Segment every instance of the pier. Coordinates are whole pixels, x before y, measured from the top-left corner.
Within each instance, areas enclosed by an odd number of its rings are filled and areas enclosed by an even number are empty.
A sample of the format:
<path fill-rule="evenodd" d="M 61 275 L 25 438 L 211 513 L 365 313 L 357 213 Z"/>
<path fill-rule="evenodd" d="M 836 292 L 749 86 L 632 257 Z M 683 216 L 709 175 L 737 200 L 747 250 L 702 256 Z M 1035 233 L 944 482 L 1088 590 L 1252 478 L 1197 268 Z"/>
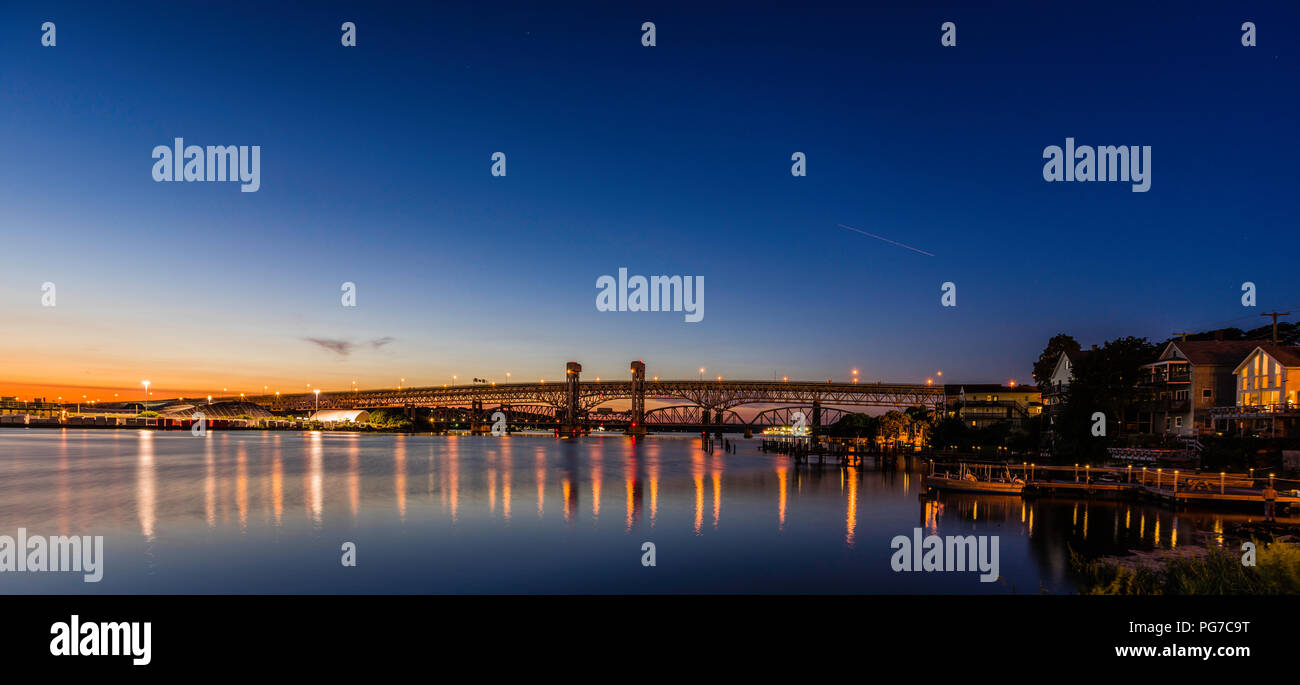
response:
<path fill-rule="evenodd" d="M 1277 506 L 1300 509 L 1300 490 L 1277 488 L 1284 479 L 1249 474 L 1213 473 L 1197 472 L 1180 469 L 1122 466 L 1094 467 L 1090 465 L 1052 466 L 982 462 L 957 462 L 957 468 L 973 472 L 1003 470 L 1024 480 L 1023 497 L 1057 494 L 1079 496 L 1154 501 L 1173 508 L 1192 506 L 1259 506 L 1265 503 L 1263 488 L 1256 485 L 1259 479 L 1274 484 L 1278 493 L 1274 500 Z M 936 460 L 929 460 L 927 476 L 941 476 Z"/>

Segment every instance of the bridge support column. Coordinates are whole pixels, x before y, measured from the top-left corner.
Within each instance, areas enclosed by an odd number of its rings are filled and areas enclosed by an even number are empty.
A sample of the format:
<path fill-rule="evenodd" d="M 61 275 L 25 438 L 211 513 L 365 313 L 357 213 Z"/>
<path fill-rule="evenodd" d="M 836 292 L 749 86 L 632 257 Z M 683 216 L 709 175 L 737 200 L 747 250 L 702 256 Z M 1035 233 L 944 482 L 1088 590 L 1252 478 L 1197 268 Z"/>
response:
<path fill-rule="evenodd" d="M 645 415 L 645 364 L 641 361 L 632 361 L 630 368 L 632 375 L 632 399 L 631 418 L 627 433 L 636 436 L 643 436 L 647 433 L 644 425 Z"/>
<path fill-rule="evenodd" d="M 481 400 L 471 400 L 470 425 L 470 431 L 471 435 L 479 435 L 483 434 L 483 404 Z"/>
<path fill-rule="evenodd" d="M 724 409 L 716 409 L 714 412 L 715 436 L 720 439 L 722 436 L 722 426 L 724 422 Z"/>
<path fill-rule="evenodd" d="M 813 403 L 813 411 L 811 435 L 819 435 L 821 431 L 821 406 L 820 401 L 815 400 Z"/>
<path fill-rule="evenodd" d="M 581 433 L 582 429 L 580 413 L 580 375 L 582 368 L 579 363 L 571 361 L 566 364 L 566 381 L 564 417 L 561 423 L 561 434 L 573 436 Z"/>

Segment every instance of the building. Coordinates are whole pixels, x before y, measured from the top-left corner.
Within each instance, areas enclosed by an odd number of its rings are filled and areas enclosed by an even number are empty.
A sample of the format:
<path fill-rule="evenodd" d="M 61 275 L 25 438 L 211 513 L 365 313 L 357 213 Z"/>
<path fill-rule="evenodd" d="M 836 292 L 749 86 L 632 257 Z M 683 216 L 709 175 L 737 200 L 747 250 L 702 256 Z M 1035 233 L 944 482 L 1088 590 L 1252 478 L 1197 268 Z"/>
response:
<path fill-rule="evenodd" d="M 326 423 L 346 422 L 347 423 L 366 423 L 369 419 L 369 412 L 365 410 L 351 409 L 346 410 L 320 410 L 311 415 L 310 420 Z"/>
<path fill-rule="evenodd" d="M 1190 437 L 1214 432 L 1214 408 L 1231 402 L 1236 396 L 1234 370 L 1253 349 L 1261 344 L 1257 341 L 1211 341 L 1172 341 L 1166 344 L 1155 362 L 1141 366 L 1138 385 L 1146 397 L 1137 404 L 1138 431 L 1146 433 L 1176 437 Z"/>
<path fill-rule="evenodd" d="M 1300 389 L 1300 347 L 1274 344 L 1258 345 L 1234 370 L 1236 377 L 1236 406 L 1258 407 L 1276 410 L 1297 407 L 1297 394 Z"/>
<path fill-rule="evenodd" d="M 987 384 L 950 384 L 945 386 L 945 417 L 959 419 L 974 429 L 982 429 L 1000 423 L 1008 423 L 1017 428 L 1032 417 L 1040 415 L 1043 410 L 1042 394 L 1035 386 Z"/>
<path fill-rule="evenodd" d="M 1046 411 L 1053 414 L 1064 401 L 1069 386 L 1074 379 L 1074 368 L 1096 350 L 1095 344 L 1091 350 L 1082 350 L 1074 352 L 1064 352 L 1059 355 L 1058 360 L 1047 382 L 1041 386 L 1043 404 Z"/>
<path fill-rule="evenodd" d="M 244 417 L 257 419 L 274 418 L 274 415 L 263 407 L 254 403 L 238 401 L 219 401 L 214 403 L 204 404 L 175 403 L 160 407 L 156 405 L 152 408 L 162 416 L 169 418 L 182 418 L 189 419 L 196 418 L 196 414 L 200 414 L 207 419 L 230 419 Z"/>
<path fill-rule="evenodd" d="M 1255 343 L 1255 347 L 1233 370 L 1235 401 L 1234 406 L 1215 408 L 1215 429 L 1220 432 L 1249 436 L 1280 437 L 1300 437 L 1300 347 L 1287 345 Z"/>

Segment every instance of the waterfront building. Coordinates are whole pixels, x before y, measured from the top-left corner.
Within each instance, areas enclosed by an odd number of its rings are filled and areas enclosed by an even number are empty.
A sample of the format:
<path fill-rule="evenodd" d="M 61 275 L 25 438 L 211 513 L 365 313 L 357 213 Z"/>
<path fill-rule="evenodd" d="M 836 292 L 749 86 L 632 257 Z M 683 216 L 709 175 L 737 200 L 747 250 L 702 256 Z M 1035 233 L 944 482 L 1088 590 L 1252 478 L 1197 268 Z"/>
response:
<path fill-rule="evenodd" d="M 1235 399 L 1235 381 L 1234 370 L 1259 342 L 1255 341 L 1239 341 L 1210 340 L 1206 341 L 1172 341 L 1166 344 L 1156 361 L 1142 366 L 1139 373 L 1138 387 L 1146 397 L 1138 404 L 1138 430 L 1145 433 L 1175 437 L 1193 437 L 1214 432 L 1213 409 Z"/>
<path fill-rule="evenodd" d="M 353 423 L 366 423 L 369 419 L 369 412 L 365 410 L 354 409 L 338 410 L 333 409 L 331 410 L 322 410 L 315 412 L 310 416 L 310 420 L 326 423 L 334 423 L 338 422 Z"/>
<path fill-rule="evenodd" d="M 1074 379 L 1074 368 L 1096 350 L 1095 344 L 1091 350 L 1083 350 L 1072 352 L 1062 352 L 1047 382 L 1041 386 L 1043 405 L 1049 416 L 1053 415 L 1063 403 L 1070 384 Z"/>
<path fill-rule="evenodd" d="M 1255 343 L 1255 347 L 1233 370 L 1235 405 L 1215 408 L 1215 428 L 1219 432 L 1248 436 L 1277 437 L 1300 437 L 1300 346 Z"/>
<path fill-rule="evenodd" d="M 1010 423 L 1013 427 L 1019 427 L 1027 420 L 1042 413 L 1043 409 L 1042 393 L 1034 386 L 1015 386 L 995 384 L 945 384 L 945 417 L 960 419 L 973 429 L 982 429 L 998 423 Z"/>

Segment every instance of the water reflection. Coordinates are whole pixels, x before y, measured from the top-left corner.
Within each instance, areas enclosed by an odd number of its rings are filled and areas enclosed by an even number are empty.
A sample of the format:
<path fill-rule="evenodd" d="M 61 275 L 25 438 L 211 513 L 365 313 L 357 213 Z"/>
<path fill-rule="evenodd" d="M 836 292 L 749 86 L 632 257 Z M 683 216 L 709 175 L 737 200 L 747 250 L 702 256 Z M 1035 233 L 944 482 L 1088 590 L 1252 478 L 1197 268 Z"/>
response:
<path fill-rule="evenodd" d="M 308 504 L 312 523 L 319 527 L 322 521 L 324 501 L 323 488 L 323 457 L 324 451 L 323 436 L 320 432 L 314 431 L 309 434 L 308 468 L 304 473 L 306 479 L 306 488 L 309 493 Z"/>
<path fill-rule="evenodd" d="M 508 522 L 511 518 L 512 496 L 513 466 L 513 460 L 511 452 L 512 444 L 512 440 L 506 439 L 501 446 L 502 469 L 503 475 L 502 493 L 503 505 L 503 519 Z"/>
<path fill-rule="evenodd" d="M 855 543 L 855 531 L 857 523 L 857 486 L 858 476 L 857 469 L 852 467 L 842 470 L 842 478 L 847 480 L 848 487 L 845 542 L 851 548 Z"/>
<path fill-rule="evenodd" d="M 788 462 L 782 461 L 777 463 L 776 470 L 778 478 L 778 531 L 783 530 L 785 525 L 787 500 L 788 478 L 788 473 L 789 469 Z"/>
<path fill-rule="evenodd" d="M 136 505 L 142 534 L 146 540 L 152 542 L 154 538 L 156 497 L 156 478 L 154 462 L 154 437 L 152 431 L 140 431 L 137 473 L 137 482 Z"/>
<path fill-rule="evenodd" d="M 212 432 L 202 439 L 176 432 L 32 431 L 0 432 L 0 476 L 14 485 L 0 492 L 0 512 L 12 525 L 62 534 L 103 533 L 117 570 L 98 591 L 293 591 L 282 570 L 316 557 L 332 531 L 367 544 L 383 560 L 386 550 L 401 550 L 403 563 L 379 562 L 340 579 L 320 573 L 330 591 L 518 591 L 585 592 L 594 581 L 613 591 L 789 591 L 784 581 L 812 567 L 819 570 L 819 592 L 1001 592 L 1005 589 L 893 574 L 888 564 L 889 540 L 919 525 L 927 535 L 984 531 L 1002 536 L 1003 570 L 1021 591 L 1041 586 L 1058 593 L 1071 590 L 1070 552 L 1090 557 L 1143 550 L 1223 543 L 1230 524 L 1260 519 L 1254 512 L 1171 511 L 1136 502 L 950 494 L 920 498 L 917 474 L 869 463 L 859 468 L 799 466 L 741 440 L 736 454 L 704 451 L 697 439 L 608 437 L 561 441 L 541 436 L 458 437 Z M 621 556 L 645 539 L 674 551 L 681 570 L 667 586 L 625 572 Z M 515 490 L 522 487 L 536 514 L 512 522 Z M 187 580 L 194 568 L 212 568 L 202 584 Z"/>

